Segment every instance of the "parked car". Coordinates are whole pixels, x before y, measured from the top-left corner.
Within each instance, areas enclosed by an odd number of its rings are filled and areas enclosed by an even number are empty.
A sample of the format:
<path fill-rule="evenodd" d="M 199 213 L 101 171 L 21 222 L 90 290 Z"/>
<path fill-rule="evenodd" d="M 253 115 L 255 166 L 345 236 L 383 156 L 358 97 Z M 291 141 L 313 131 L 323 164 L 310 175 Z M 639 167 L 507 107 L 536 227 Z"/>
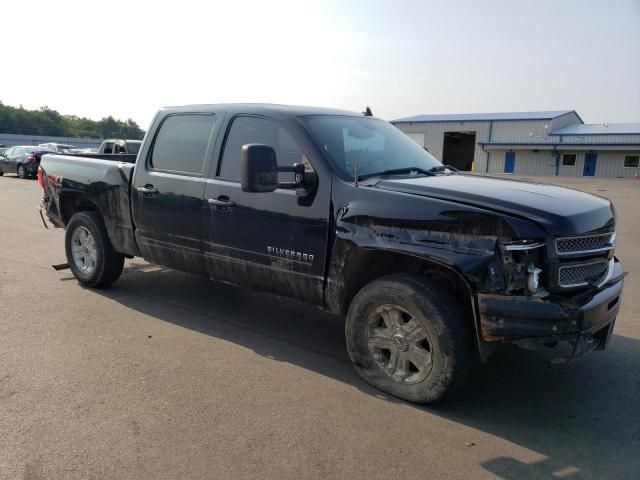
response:
<path fill-rule="evenodd" d="M 142 144 L 142 141 L 137 140 L 117 139 L 107 139 L 101 143 L 97 151 L 98 154 L 128 154 L 137 155 Z"/>
<path fill-rule="evenodd" d="M 569 342 L 568 360 L 607 346 L 621 302 L 624 272 L 614 253 L 616 236 L 614 208 L 608 199 L 550 185 L 458 173 L 447 168 L 394 126 L 377 118 L 338 110 L 262 105 L 204 105 L 162 109 L 156 116 L 135 164 L 74 156 L 46 155 L 40 173 L 44 194 L 41 208 L 53 224 L 66 229 L 65 244 L 68 263 L 78 282 L 91 287 L 106 287 L 121 276 L 125 257 L 141 256 L 150 262 L 305 301 L 346 317 L 346 344 L 357 373 L 377 388 L 412 402 L 430 402 L 444 398 L 462 383 L 475 356 L 484 361 L 499 344 L 512 344 L 528 349 Z"/>
<path fill-rule="evenodd" d="M 37 146 L 15 146 L 9 148 L 0 155 L 0 177 L 6 173 L 15 173 L 19 178 L 35 177 L 43 155 L 52 152 L 45 148 Z"/>
<path fill-rule="evenodd" d="M 79 149 L 75 146 L 67 144 L 63 144 L 52 142 L 47 143 L 39 144 L 39 147 L 43 147 L 52 152 L 61 153 L 73 153 Z"/>

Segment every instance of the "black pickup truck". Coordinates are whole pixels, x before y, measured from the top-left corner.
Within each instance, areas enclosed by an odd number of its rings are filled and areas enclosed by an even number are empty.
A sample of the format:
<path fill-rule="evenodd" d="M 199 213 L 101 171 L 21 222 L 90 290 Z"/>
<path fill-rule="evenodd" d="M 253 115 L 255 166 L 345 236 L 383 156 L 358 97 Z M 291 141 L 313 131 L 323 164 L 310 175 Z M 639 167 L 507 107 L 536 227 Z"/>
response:
<path fill-rule="evenodd" d="M 162 109 L 157 113 L 134 164 L 79 156 L 45 155 L 39 174 L 44 193 L 41 209 L 53 224 L 66 229 L 66 255 L 73 274 L 83 284 L 95 287 L 108 286 L 122 274 L 124 257 L 141 257 L 154 263 L 301 300 L 346 317 L 346 344 L 357 372 L 375 387 L 412 402 L 431 402 L 449 395 L 464 379 L 474 358 L 486 360 L 498 344 L 511 343 L 528 349 L 570 342 L 570 359 L 607 345 L 620 306 L 624 272 L 615 255 L 615 210 L 607 199 L 555 186 L 459 173 L 446 167 L 389 123 L 371 116 L 336 110 L 287 106 L 238 104 L 189 106 Z"/>

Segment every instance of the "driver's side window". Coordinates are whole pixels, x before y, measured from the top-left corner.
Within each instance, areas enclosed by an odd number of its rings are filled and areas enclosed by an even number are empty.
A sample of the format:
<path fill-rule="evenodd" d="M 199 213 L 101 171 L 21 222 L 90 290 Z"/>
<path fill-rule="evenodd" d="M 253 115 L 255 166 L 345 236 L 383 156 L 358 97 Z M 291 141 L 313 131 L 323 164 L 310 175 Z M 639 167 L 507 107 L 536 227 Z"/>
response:
<path fill-rule="evenodd" d="M 244 144 L 256 143 L 268 145 L 275 150 L 278 164 L 280 166 L 290 166 L 296 163 L 310 164 L 301 149 L 287 130 L 278 123 L 272 120 L 260 117 L 240 116 L 234 119 L 226 139 L 221 164 L 219 168 L 218 176 L 232 180 L 240 180 L 240 167 L 241 149 Z M 280 173 L 279 180 L 283 182 L 293 182 L 293 173 Z"/>

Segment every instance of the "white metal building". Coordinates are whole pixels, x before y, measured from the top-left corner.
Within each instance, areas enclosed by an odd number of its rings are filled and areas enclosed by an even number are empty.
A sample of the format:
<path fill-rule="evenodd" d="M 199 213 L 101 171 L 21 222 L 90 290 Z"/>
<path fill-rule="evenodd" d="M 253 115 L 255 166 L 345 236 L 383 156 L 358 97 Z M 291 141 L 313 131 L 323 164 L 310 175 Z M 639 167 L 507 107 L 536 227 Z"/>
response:
<path fill-rule="evenodd" d="M 585 124 L 574 110 L 554 111 L 476 114 L 423 115 L 399 119 L 391 122 L 443 162 L 462 170 L 472 170 L 476 172 L 550 176 L 558 175 L 577 176 L 630 177 L 640 173 L 640 123 Z"/>

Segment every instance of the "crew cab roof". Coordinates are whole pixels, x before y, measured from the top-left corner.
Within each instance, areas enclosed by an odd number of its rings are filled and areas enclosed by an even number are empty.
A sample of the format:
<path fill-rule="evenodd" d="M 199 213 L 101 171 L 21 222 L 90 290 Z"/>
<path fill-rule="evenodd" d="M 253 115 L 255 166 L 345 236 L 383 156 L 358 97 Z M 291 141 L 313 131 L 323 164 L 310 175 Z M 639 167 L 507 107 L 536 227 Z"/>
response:
<path fill-rule="evenodd" d="M 317 107 L 272 104 L 252 103 L 230 103 L 228 104 L 204 104 L 163 107 L 160 111 L 169 113 L 192 112 L 207 112 L 213 109 L 219 110 L 222 109 L 235 113 L 237 112 L 270 115 L 270 114 L 298 116 L 313 115 L 323 115 L 362 116 L 362 113 L 336 109 Z"/>

